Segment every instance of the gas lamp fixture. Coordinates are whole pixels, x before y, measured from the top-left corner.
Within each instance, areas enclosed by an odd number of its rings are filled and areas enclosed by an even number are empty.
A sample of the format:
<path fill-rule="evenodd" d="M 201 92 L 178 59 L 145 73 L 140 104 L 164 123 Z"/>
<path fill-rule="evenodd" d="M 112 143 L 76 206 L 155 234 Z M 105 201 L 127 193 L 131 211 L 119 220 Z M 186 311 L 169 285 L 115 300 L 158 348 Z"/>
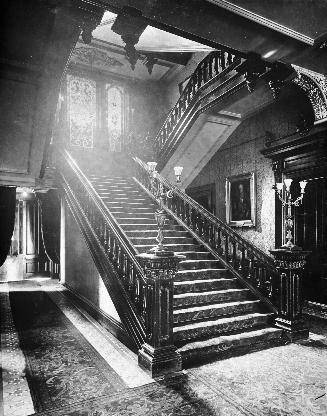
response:
<path fill-rule="evenodd" d="M 159 209 L 154 213 L 155 217 L 158 228 L 158 232 L 156 240 L 159 243 L 149 251 L 158 256 L 173 256 L 174 252 L 168 250 L 164 245 L 164 237 L 163 230 L 167 219 L 166 214 L 164 208 L 164 203 L 166 198 L 172 199 L 173 195 L 173 190 L 169 190 L 165 191 L 162 182 L 157 178 L 158 172 L 156 171 L 157 163 L 155 162 L 148 162 L 147 167 L 150 179 L 151 187 L 151 191 L 159 203 Z M 176 179 L 176 183 L 181 183 L 181 175 L 184 167 L 177 166 L 174 167 L 174 171 Z"/>
<path fill-rule="evenodd" d="M 281 182 L 277 183 L 274 187 L 276 191 L 278 197 L 281 202 L 283 207 L 287 206 L 286 216 L 285 223 L 285 234 L 286 242 L 281 248 L 289 250 L 300 250 L 301 248 L 293 244 L 293 235 L 292 233 L 294 224 L 292 214 L 292 206 L 298 206 L 302 203 L 307 183 L 307 181 L 303 180 L 299 182 L 300 188 L 301 189 L 300 194 L 295 200 L 292 199 L 291 190 L 290 190 L 293 179 L 288 178 Z M 283 193 L 284 188 L 285 188 L 285 192 Z"/>

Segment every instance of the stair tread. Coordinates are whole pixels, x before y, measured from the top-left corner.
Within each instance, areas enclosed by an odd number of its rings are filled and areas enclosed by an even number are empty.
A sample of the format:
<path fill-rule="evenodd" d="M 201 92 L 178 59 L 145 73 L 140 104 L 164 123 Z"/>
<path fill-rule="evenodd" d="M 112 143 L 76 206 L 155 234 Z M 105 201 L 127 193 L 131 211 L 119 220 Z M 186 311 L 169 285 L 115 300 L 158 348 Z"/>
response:
<path fill-rule="evenodd" d="M 252 318 L 261 317 L 268 317 L 274 314 L 270 313 L 265 313 L 255 312 L 255 313 L 239 315 L 236 316 L 222 317 L 216 319 L 210 320 L 193 322 L 179 326 L 174 326 L 173 331 L 174 333 L 181 332 L 192 329 L 195 329 L 203 327 L 210 327 L 225 323 L 245 321 Z"/>
<path fill-rule="evenodd" d="M 243 288 L 239 289 L 232 289 L 216 290 L 212 290 L 204 292 L 191 292 L 179 294 L 174 295 L 174 299 L 181 299 L 189 297 L 195 297 L 218 294 L 216 295 L 223 294 L 231 294 L 245 292 L 249 293 L 249 289 Z"/>
<path fill-rule="evenodd" d="M 176 244 L 172 243 L 171 244 L 167 243 L 169 244 L 165 244 L 165 247 L 176 246 L 186 246 L 188 245 L 193 246 L 196 244 L 187 243 L 183 244 L 175 243 Z M 133 246 L 138 247 L 151 247 L 156 244 L 151 245 L 147 244 L 137 244 Z M 154 237 L 153 239 L 155 239 Z"/>
<path fill-rule="evenodd" d="M 199 273 L 200 274 L 204 272 L 213 271 L 221 272 L 222 271 L 227 271 L 227 269 L 223 268 L 207 268 L 203 269 L 199 269 L 185 270 L 180 270 L 176 273 L 179 274 Z M 206 260 L 204 261 L 209 261 L 207 260 Z"/>
<path fill-rule="evenodd" d="M 187 260 L 183 260 L 181 263 L 187 264 L 185 263 L 192 264 L 202 262 L 202 263 L 215 262 L 219 262 L 219 260 L 213 259 L 191 259 Z"/>
<path fill-rule="evenodd" d="M 217 309 L 228 307 L 232 307 L 234 306 L 251 304 L 255 305 L 256 304 L 260 304 L 261 300 L 246 300 L 244 301 L 238 301 L 230 302 L 218 303 L 206 305 L 193 306 L 185 308 L 175 309 L 173 313 L 176 314 L 195 312 L 204 310 Z"/>
<path fill-rule="evenodd" d="M 216 278 L 212 279 L 198 279 L 182 281 L 174 281 L 174 286 L 180 286 L 189 284 L 192 285 L 199 283 L 199 284 L 210 283 L 220 281 L 220 282 L 226 280 L 226 281 L 230 281 L 232 279 L 226 278 Z M 201 291 L 200 293 L 202 293 Z"/>
<path fill-rule="evenodd" d="M 240 340 L 238 341 L 246 340 L 250 341 L 251 339 L 255 338 L 269 334 L 274 334 L 277 336 L 282 334 L 282 330 L 274 327 L 266 327 L 258 329 L 245 331 L 227 335 L 223 335 L 216 337 L 212 337 L 205 340 L 199 341 L 190 342 L 177 349 L 179 352 L 183 352 L 193 350 L 206 348 L 210 347 L 224 343 L 231 343 L 234 341 Z"/>

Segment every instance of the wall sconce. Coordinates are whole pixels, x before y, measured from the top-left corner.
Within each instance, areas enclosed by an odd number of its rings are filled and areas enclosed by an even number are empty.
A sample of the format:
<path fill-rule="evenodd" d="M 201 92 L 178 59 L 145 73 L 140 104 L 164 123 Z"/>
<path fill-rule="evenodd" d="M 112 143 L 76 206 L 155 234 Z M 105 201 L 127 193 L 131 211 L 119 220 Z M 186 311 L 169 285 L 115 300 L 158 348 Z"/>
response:
<path fill-rule="evenodd" d="M 299 182 L 300 188 L 301 189 L 300 194 L 295 200 L 292 200 L 291 190 L 290 190 L 293 180 L 289 178 L 284 179 L 284 183 L 282 182 L 277 183 L 274 187 L 279 199 L 282 203 L 283 207 L 287 206 L 287 210 L 285 222 L 285 231 L 286 243 L 281 247 L 289 250 L 300 250 L 301 248 L 293 244 L 292 240 L 293 238 L 293 226 L 294 224 L 291 211 L 293 206 L 298 206 L 302 203 L 307 183 L 307 181 L 303 180 Z M 285 196 L 283 196 L 283 191 L 285 185 Z"/>
<path fill-rule="evenodd" d="M 180 166 L 176 166 L 174 167 L 174 171 L 176 178 L 176 183 L 180 183 L 181 181 L 181 176 L 183 169 L 184 168 Z"/>

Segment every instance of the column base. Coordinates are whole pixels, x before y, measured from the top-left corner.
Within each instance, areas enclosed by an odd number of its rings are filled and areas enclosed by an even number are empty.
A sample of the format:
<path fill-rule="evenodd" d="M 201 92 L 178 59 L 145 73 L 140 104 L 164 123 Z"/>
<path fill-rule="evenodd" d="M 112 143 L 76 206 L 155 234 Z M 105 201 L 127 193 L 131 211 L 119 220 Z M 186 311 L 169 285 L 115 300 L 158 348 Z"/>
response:
<path fill-rule="evenodd" d="M 293 321 L 283 318 L 276 318 L 275 323 L 275 325 L 279 328 L 283 329 L 285 332 L 286 337 L 292 342 L 297 340 L 306 339 L 309 337 L 309 330 L 305 325 L 304 321 Z"/>
<path fill-rule="evenodd" d="M 145 370 L 150 373 L 151 377 L 154 378 L 173 373 L 181 371 L 182 367 L 182 361 L 181 356 L 176 350 L 174 346 L 154 348 L 148 344 L 143 344 L 142 348 L 138 354 L 138 362 L 139 366 Z"/>

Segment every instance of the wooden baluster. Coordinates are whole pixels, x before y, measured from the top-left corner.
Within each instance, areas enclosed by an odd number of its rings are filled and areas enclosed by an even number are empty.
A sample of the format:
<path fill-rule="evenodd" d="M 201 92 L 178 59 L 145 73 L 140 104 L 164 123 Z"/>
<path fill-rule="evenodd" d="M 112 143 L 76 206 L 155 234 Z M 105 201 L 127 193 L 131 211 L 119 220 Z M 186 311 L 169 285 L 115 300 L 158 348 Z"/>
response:
<path fill-rule="evenodd" d="M 228 236 L 226 233 L 224 236 L 224 256 L 226 261 L 228 262 L 229 260 L 229 241 Z"/>
<path fill-rule="evenodd" d="M 245 249 L 242 245 L 240 249 L 241 251 L 241 258 L 239 264 L 239 271 L 242 276 L 245 277 L 246 270 L 245 267 Z"/>
<path fill-rule="evenodd" d="M 252 255 L 250 255 L 249 260 L 248 274 L 248 278 L 249 280 L 253 280 L 254 276 L 254 259 Z"/>
<path fill-rule="evenodd" d="M 209 80 L 212 79 L 213 75 L 213 57 L 211 56 L 209 57 L 208 68 L 208 74 Z"/>
<path fill-rule="evenodd" d="M 108 255 L 108 229 L 106 224 L 105 223 L 104 232 L 104 240 L 103 244 L 105 252 L 106 252 L 106 255 Z"/>
<path fill-rule="evenodd" d="M 198 80 L 197 85 L 198 90 L 201 86 L 202 82 L 202 66 L 200 65 L 199 69 L 198 67 L 197 78 Z"/>
<path fill-rule="evenodd" d="M 232 241 L 232 264 L 234 269 L 237 269 L 237 265 L 238 261 L 237 256 L 237 249 L 236 242 L 234 241 Z"/>
<path fill-rule="evenodd" d="M 222 52 L 221 59 L 221 67 L 223 71 L 226 67 L 226 52 Z"/>
<path fill-rule="evenodd" d="M 202 65 L 203 77 L 203 83 L 204 85 L 207 81 L 207 63 L 205 62 L 204 61 Z"/>
<path fill-rule="evenodd" d="M 260 289 L 262 289 L 263 283 L 263 272 L 262 265 L 259 263 L 258 262 L 256 267 L 257 273 L 257 287 Z"/>
<path fill-rule="evenodd" d="M 223 254 L 223 250 L 221 234 L 221 230 L 218 228 L 216 228 L 216 239 L 215 244 L 216 250 L 218 253 L 219 254 Z"/>
<path fill-rule="evenodd" d="M 191 229 L 192 227 L 192 209 L 190 205 L 191 204 L 187 204 L 187 224 Z"/>
<path fill-rule="evenodd" d="M 196 90 L 196 75 L 195 73 L 195 77 L 192 78 L 192 84 L 191 82 L 192 90 L 192 98 L 194 97 Z"/>
<path fill-rule="evenodd" d="M 219 72 L 219 58 L 218 54 L 215 54 L 214 61 L 214 66 L 215 74 L 216 76 Z"/>
<path fill-rule="evenodd" d="M 117 260 L 116 245 L 116 239 L 114 236 L 112 239 L 112 258 L 111 258 L 114 263 L 115 265 Z"/>
<path fill-rule="evenodd" d="M 211 223 L 210 225 L 209 242 L 209 243 L 211 247 L 215 247 L 215 228 L 214 224 Z"/>

